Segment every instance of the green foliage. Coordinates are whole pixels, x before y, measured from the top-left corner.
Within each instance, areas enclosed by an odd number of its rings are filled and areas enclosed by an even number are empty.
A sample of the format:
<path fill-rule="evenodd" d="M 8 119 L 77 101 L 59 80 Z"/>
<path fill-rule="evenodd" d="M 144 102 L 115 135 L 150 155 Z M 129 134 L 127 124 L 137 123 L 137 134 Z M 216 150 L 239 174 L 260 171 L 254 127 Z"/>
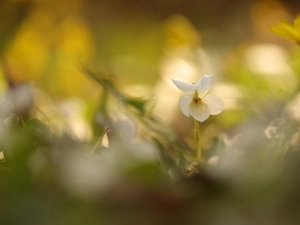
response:
<path fill-rule="evenodd" d="M 298 152 L 299 140 L 299 124 L 293 120 L 279 117 L 272 121 L 267 121 L 261 117 L 246 122 L 235 129 L 240 129 L 238 137 L 234 140 L 218 134 L 204 141 L 204 164 L 194 164 L 194 150 L 170 128 L 149 112 L 147 108 L 148 100 L 135 99 L 117 90 L 110 76 L 96 73 L 86 70 L 87 74 L 97 81 L 104 91 L 94 116 L 105 115 L 94 129 L 95 140 L 90 143 L 79 142 L 67 134 L 59 136 L 51 131 L 50 127 L 36 118 L 29 119 L 22 126 L 21 120 L 11 127 L 2 126 L 1 150 L 5 154 L 0 165 L 0 196 L 2 200 L 0 219 L 3 223 L 19 224 L 22 219 L 34 224 L 79 224 L 83 223 L 96 224 L 103 222 L 107 224 L 140 224 L 145 215 L 150 224 L 164 223 L 207 224 L 218 224 L 222 221 L 244 223 L 245 221 L 274 223 L 275 219 L 282 222 L 289 218 L 291 222 L 284 224 L 297 224 L 298 218 L 294 211 L 282 210 L 291 208 L 291 197 L 298 199 L 298 181 L 296 177 L 299 161 Z M 133 127 L 129 122 L 116 120 L 111 103 L 122 105 L 121 109 L 133 123 Z M 136 142 L 135 126 L 142 127 L 144 134 L 143 142 Z M 104 135 L 108 137 L 109 147 L 102 146 Z M 217 156 L 216 165 L 210 160 Z M 295 207 L 300 207 L 299 203 L 293 203 Z"/>

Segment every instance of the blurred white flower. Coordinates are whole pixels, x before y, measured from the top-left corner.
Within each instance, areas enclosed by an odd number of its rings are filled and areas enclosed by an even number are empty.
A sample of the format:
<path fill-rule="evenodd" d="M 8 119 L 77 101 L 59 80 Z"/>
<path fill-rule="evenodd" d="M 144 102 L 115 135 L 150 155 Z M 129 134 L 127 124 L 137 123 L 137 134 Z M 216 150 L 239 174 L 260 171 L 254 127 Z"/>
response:
<path fill-rule="evenodd" d="M 201 122 L 205 121 L 210 115 L 215 115 L 221 113 L 224 107 L 223 100 L 218 97 L 208 93 L 211 86 L 212 82 L 213 75 L 204 75 L 198 82 L 197 84 L 192 84 L 172 79 L 173 83 L 186 95 L 180 98 L 179 105 L 182 113 L 188 117 L 191 115 L 192 117 Z"/>

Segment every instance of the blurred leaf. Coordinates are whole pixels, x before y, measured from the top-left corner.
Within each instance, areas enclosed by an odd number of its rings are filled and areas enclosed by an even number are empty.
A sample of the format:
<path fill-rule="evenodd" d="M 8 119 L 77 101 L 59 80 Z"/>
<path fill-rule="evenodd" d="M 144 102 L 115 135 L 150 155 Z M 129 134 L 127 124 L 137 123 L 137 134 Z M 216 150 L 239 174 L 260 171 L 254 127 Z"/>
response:
<path fill-rule="evenodd" d="M 113 82 L 113 76 L 99 73 L 97 74 L 91 71 L 86 68 L 83 68 L 84 72 L 96 81 L 107 91 L 111 94 L 118 100 L 126 106 L 131 106 L 136 109 L 139 114 L 144 115 L 144 114 L 146 110 L 145 108 L 147 103 L 147 100 L 142 100 L 126 96 L 115 88 Z"/>
<path fill-rule="evenodd" d="M 166 180 L 168 180 L 168 175 L 164 174 L 160 167 L 156 163 L 150 162 L 148 163 L 136 163 L 129 168 L 126 172 L 126 177 L 133 180 L 143 184 L 149 187 L 155 186 L 162 183 L 165 183 Z"/>

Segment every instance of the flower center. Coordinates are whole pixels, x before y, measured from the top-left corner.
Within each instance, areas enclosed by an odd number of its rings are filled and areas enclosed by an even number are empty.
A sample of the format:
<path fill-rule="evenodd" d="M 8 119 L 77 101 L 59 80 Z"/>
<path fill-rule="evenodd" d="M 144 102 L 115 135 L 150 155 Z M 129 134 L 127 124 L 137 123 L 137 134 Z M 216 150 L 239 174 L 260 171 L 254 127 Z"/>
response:
<path fill-rule="evenodd" d="M 198 96 L 198 94 L 197 89 L 194 94 L 193 100 L 195 104 L 197 104 L 201 102 L 201 100 Z"/>
<path fill-rule="evenodd" d="M 197 104 L 201 102 L 201 99 L 197 97 L 195 97 L 194 96 L 193 101 Z"/>

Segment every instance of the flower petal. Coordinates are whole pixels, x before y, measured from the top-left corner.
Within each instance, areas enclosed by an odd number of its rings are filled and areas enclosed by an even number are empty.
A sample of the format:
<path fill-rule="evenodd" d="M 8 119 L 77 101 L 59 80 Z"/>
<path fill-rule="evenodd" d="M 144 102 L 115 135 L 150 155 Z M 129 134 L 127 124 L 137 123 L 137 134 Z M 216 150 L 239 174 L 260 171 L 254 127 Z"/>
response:
<path fill-rule="evenodd" d="M 294 41 L 294 37 L 292 35 L 292 38 L 288 32 L 287 32 L 282 28 L 278 26 L 271 26 L 270 29 L 272 32 L 284 38 L 286 38 Z"/>
<path fill-rule="evenodd" d="M 300 33 L 290 24 L 286 22 L 281 22 L 280 24 L 282 29 L 289 35 L 289 39 L 294 40 L 296 41 L 300 39 Z"/>
<path fill-rule="evenodd" d="M 208 106 L 203 102 L 199 102 L 197 105 L 193 100 L 189 106 L 190 113 L 192 117 L 201 122 L 205 121 L 210 115 L 210 112 Z"/>
<path fill-rule="evenodd" d="M 299 14 L 294 21 L 294 26 L 297 31 L 300 32 L 300 14 Z"/>
<path fill-rule="evenodd" d="M 215 115 L 221 113 L 224 107 L 224 103 L 222 99 L 216 96 L 211 94 L 207 94 L 203 100 L 207 105 L 209 109 L 211 115 Z"/>
<path fill-rule="evenodd" d="M 210 75 L 205 75 L 202 77 L 201 78 L 198 82 L 196 86 L 197 86 L 197 91 L 199 95 L 200 98 L 203 98 L 208 92 L 211 86 L 212 82 L 213 75 L 212 74 Z"/>
<path fill-rule="evenodd" d="M 172 79 L 173 82 L 177 87 L 178 88 L 183 92 L 186 94 L 193 94 L 195 89 L 196 89 L 196 86 L 193 84 L 180 81 Z"/>
<path fill-rule="evenodd" d="M 281 27 L 271 26 L 270 28 L 273 33 L 277 34 L 277 35 L 292 41 L 295 41 L 296 40 L 294 36 L 292 35 L 287 31 Z"/>
<path fill-rule="evenodd" d="M 193 99 L 191 96 L 186 95 L 186 96 L 181 97 L 179 102 L 179 106 L 182 112 L 185 116 L 190 117 L 189 109 L 189 105 L 190 105 Z"/>

